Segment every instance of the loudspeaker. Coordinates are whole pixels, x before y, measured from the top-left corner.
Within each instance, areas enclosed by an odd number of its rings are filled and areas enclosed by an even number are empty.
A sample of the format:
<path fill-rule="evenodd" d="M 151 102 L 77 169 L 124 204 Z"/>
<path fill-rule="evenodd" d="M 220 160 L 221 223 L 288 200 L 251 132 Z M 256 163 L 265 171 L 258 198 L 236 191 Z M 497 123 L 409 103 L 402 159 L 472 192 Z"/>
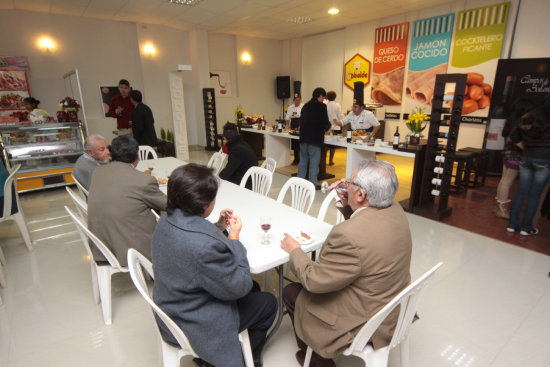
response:
<path fill-rule="evenodd" d="M 290 76 L 277 76 L 276 80 L 277 88 L 277 98 L 282 99 L 289 98 L 290 96 Z"/>

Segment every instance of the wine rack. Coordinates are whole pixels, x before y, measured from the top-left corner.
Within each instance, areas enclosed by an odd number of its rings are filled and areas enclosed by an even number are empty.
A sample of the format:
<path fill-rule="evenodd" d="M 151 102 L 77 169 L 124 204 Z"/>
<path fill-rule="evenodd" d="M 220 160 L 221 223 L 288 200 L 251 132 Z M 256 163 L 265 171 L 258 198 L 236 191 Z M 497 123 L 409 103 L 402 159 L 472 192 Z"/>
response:
<path fill-rule="evenodd" d="M 216 151 L 220 149 L 218 141 L 217 122 L 216 113 L 215 92 L 215 88 L 203 88 L 203 101 L 205 121 L 206 143 L 206 150 Z"/>
<path fill-rule="evenodd" d="M 419 202 L 413 211 L 418 214 L 434 219 L 440 220 L 450 215 L 452 211 L 448 206 L 448 198 L 460 124 L 466 84 L 466 74 L 441 74 L 436 76 L 430 123 Z M 452 102 L 451 107 L 444 107 L 444 102 Z M 454 92 L 447 89 L 452 85 L 454 85 Z"/>

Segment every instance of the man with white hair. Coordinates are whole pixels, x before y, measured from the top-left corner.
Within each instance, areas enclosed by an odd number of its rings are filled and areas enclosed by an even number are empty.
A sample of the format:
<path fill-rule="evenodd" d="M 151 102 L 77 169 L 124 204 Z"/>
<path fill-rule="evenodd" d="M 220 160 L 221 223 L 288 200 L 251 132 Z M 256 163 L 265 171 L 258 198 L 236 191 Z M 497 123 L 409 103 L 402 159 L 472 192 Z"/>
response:
<path fill-rule="evenodd" d="M 92 134 L 87 137 L 85 141 L 85 153 L 79 157 L 74 166 L 73 171 L 73 175 L 86 190 L 89 190 L 91 182 L 92 174 L 95 168 L 101 164 L 109 163 L 110 153 L 106 140 L 100 134 Z"/>
<path fill-rule="evenodd" d="M 347 186 L 347 197 L 340 197 L 345 221 L 335 226 L 329 234 L 316 261 L 312 261 L 301 249 L 297 241 L 286 233 L 280 247 L 290 254 L 289 267 L 301 283 L 290 283 L 283 291 L 283 300 L 293 323 L 299 350 L 296 354 L 297 361 L 303 366 L 307 345 L 314 350 L 310 366 L 335 367 L 333 358 L 339 355 L 349 346 L 360 329 L 369 319 L 410 283 L 410 267 L 412 244 L 409 226 L 402 207 L 393 200 L 399 186 L 394 167 L 388 162 L 369 160 L 361 163 L 350 179 L 343 179 L 333 184 L 332 189 L 341 183 Z M 388 345 L 397 322 L 398 309 L 389 315 L 374 334 L 370 342 L 375 350 Z"/>

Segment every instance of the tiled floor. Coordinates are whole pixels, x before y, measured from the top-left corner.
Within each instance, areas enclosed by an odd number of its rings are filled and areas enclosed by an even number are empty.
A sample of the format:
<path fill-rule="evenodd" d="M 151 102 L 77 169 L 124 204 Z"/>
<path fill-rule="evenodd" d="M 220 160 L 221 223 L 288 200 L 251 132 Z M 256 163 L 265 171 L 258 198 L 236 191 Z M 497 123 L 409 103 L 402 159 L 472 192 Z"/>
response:
<path fill-rule="evenodd" d="M 127 274 L 115 274 L 113 282 L 113 326 L 103 325 L 100 307 L 92 302 L 89 264 L 77 233 L 62 207 L 71 202 L 62 188 L 20 196 L 35 246 L 34 251 L 28 253 L 14 225 L 0 224 L 0 240 L 7 259 L 6 271 L 9 287 L 0 289 L 4 303 L 0 308 L 0 367 L 51 366 L 160 366 L 155 327 L 150 311 L 133 286 Z M 408 215 L 413 238 L 412 278 L 416 278 L 440 260 L 444 263 L 419 308 L 420 319 L 411 327 L 411 367 L 480 366 L 503 367 L 545 367 L 550 365 L 550 352 L 548 348 L 550 296 L 550 257 L 545 255 L 414 215 Z M 265 347 L 264 367 L 298 366 L 293 357 L 296 349 L 289 320 L 285 316 L 285 321 L 272 342 Z M 270 196 L 275 197 L 287 177 L 276 174 Z M 360 366 L 359 360 L 354 358 L 338 358 L 336 366 Z M 193 161 L 207 162 L 207 157 L 201 152 L 192 152 Z M 311 214 L 316 215 L 323 195 L 318 192 Z M 187 357 L 181 366 L 194 366 Z M 392 355 L 389 365 L 396 366 L 397 359 Z"/>

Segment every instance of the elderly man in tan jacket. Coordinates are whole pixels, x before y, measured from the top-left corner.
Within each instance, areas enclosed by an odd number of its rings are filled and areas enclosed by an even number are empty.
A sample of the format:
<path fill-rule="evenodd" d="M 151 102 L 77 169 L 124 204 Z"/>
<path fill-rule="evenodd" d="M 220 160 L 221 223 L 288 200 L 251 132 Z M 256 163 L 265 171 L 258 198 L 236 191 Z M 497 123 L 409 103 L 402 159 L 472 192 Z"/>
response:
<path fill-rule="evenodd" d="M 410 283 L 410 266 L 412 243 L 408 222 L 401 206 L 393 200 L 398 187 L 394 166 L 384 161 L 363 161 L 348 181 L 343 179 L 332 185 L 332 189 L 341 182 L 347 182 L 347 197 L 340 197 L 343 211 L 347 220 L 335 226 L 327 238 L 316 261 L 312 261 L 301 249 L 299 243 L 286 233 L 280 247 L 290 254 L 290 268 L 301 283 L 292 283 L 285 287 L 283 299 L 294 326 L 297 342 L 300 349 L 295 356 L 302 366 L 308 344 L 314 351 L 310 366 L 335 367 L 332 358 L 342 353 L 350 344 L 362 325 Z M 389 345 L 399 314 L 397 309 L 383 322 L 370 341 L 375 349 Z"/>

